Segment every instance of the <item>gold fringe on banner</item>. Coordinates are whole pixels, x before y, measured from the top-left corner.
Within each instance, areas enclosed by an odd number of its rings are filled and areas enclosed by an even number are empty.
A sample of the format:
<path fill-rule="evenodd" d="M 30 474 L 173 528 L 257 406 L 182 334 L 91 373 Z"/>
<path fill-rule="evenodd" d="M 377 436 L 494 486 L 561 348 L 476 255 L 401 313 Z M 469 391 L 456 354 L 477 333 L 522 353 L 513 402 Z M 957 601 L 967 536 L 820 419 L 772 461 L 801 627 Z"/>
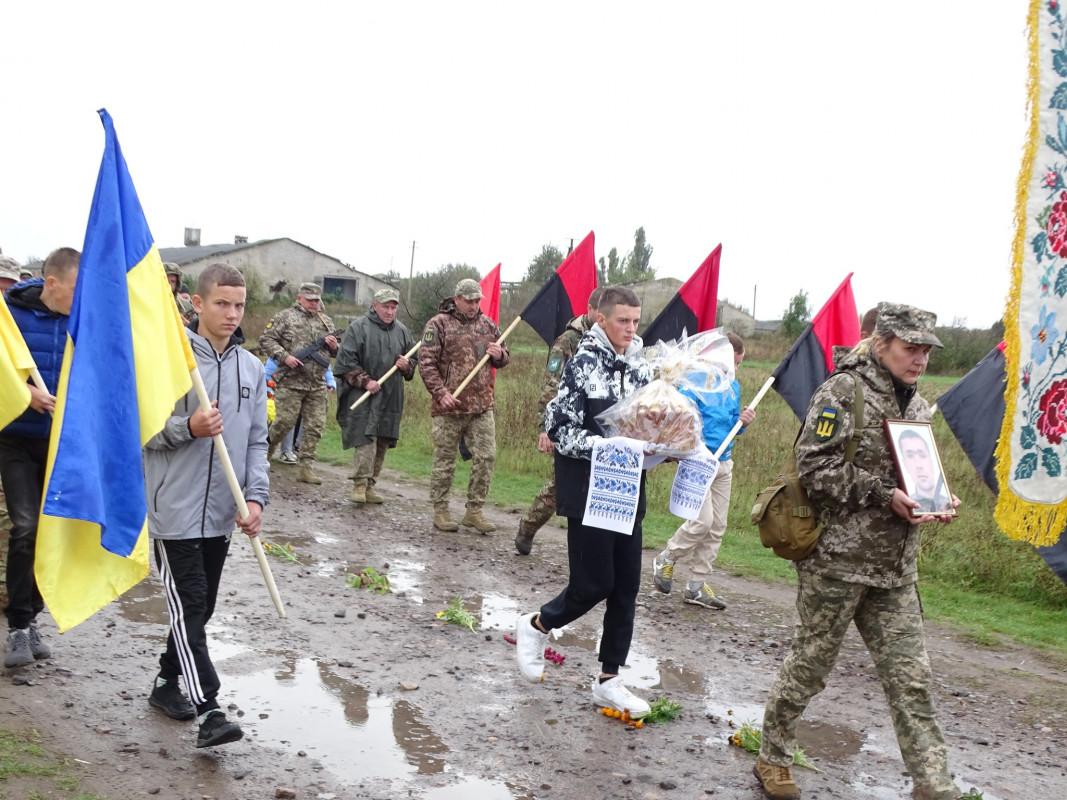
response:
<path fill-rule="evenodd" d="M 1004 315 L 1006 355 L 1009 373 L 1005 395 L 1006 406 L 1001 433 L 996 450 L 998 484 L 1000 489 L 994 514 L 995 521 L 1003 532 L 1012 538 L 1027 541 L 1038 546 L 1054 544 L 1067 524 L 1067 499 L 1057 504 L 1034 503 L 1019 497 L 1011 490 L 1013 434 L 1015 430 L 1023 347 L 1019 311 L 1023 287 L 1023 263 L 1026 253 L 1028 234 L 1027 210 L 1039 145 L 1042 141 L 1040 122 L 1041 111 L 1040 14 L 1048 0 L 1030 0 L 1027 21 L 1027 31 L 1029 62 L 1027 86 L 1027 100 L 1029 116 L 1028 134 L 1018 178 L 1014 222 L 1015 232 L 1012 248 L 1011 286 Z"/>

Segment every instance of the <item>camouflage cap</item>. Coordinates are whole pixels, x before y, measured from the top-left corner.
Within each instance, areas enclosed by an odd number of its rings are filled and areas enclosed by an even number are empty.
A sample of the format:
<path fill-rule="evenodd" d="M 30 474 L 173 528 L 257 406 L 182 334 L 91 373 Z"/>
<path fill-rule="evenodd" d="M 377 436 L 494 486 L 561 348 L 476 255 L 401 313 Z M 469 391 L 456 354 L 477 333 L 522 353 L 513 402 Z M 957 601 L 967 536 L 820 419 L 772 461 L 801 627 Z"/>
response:
<path fill-rule="evenodd" d="M 395 288 L 389 287 L 390 288 L 379 289 L 374 295 L 374 301 L 380 303 L 399 302 L 399 293 Z"/>
<path fill-rule="evenodd" d="M 320 286 L 313 282 L 305 282 L 300 285 L 298 294 L 308 300 L 317 300 L 321 299 L 322 290 Z"/>
<path fill-rule="evenodd" d="M 454 292 L 454 296 L 462 297 L 467 300 L 471 301 L 481 299 L 483 296 L 480 285 L 477 281 L 468 278 L 462 280 L 457 284 Z"/>
<path fill-rule="evenodd" d="M 942 347 L 942 343 L 935 334 L 936 314 L 906 305 L 881 302 L 877 308 L 877 321 L 874 335 L 879 338 L 890 332 L 903 341 L 913 344 L 926 344 Z"/>
<path fill-rule="evenodd" d="M 0 255 L 0 278 L 4 278 L 17 281 L 20 280 L 20 274 L 22 270 L 21 266 L 12 258 L 8 256 Z"/>
<path fill-rule="evenodd" d="M 164 262 L 163 266 L 167 275 L 175 275 L 180 278 L 182 277 L 182 273 L 178 264 L 171 262 Z"/>

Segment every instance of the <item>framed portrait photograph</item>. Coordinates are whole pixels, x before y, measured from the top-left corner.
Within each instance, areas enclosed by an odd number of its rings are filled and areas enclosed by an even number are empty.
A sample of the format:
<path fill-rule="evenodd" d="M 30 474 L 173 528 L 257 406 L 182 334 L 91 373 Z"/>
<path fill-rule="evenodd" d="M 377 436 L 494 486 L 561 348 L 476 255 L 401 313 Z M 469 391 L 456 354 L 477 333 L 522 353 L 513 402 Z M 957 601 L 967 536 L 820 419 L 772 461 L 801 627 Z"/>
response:
<path fill-rule="evenodd" d="M 913 500 L 921 504 L 911 512 L 918 518 L 928 514 L 956 516 L 957 512 L 952 503 L 952 493 L 948 485 L 941 457 L 934 438 L 931 423 L 897 419 L 885 419 L 884 426 L 888 442 L 893 455 L 898 475 L 899 487 Z"/>

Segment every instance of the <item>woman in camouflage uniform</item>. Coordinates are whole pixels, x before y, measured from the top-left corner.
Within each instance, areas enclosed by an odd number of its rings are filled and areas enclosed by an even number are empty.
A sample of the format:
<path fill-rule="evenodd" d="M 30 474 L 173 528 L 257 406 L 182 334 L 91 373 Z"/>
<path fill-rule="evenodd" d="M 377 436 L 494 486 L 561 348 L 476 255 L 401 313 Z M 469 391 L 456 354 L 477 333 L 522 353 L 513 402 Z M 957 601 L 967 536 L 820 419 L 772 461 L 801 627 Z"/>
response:
<path fill-rule="evenodd" d="M 915 388 L 926 367 L 931 346 L 942 346 L 934 333 L 935 315 L 912 307 L 881 303 L 873 339 L 865 340 L 853 350 L 835 353 L 836 370 L 812 397 L 797 447 L 799 477 L 813 502 L 822 508 L 822 535 L 812 553 L 798 562 L 798 621 L 791 649 L 780 670 L 766 706 L 760 753 L 754 771 L 767 797 L 792 800 L 801 796 L 791 773 L 798 720 L 812 698 L 824 688 L 850 623 L 854 621 L 868 648 L 885 691 L 902 756 L 914 784 L 913 797 L 925 800 L 954 800 L 959 797 L 948 768 L 946 745 L 936 719 L 930 688 L 932 677 L 923 629 L 921 607 L 916 585 L 920 522 L 951 522 L 952 516 L 911 515 L 919 504 L 898 488 L 899 478 L 882 424 L 887 417 L 929 422 L 931 409 Z M 854 432 L 857 381 L 864 401 L 862 434 L 853 460 L 847 463 L 844 452 Z"/>

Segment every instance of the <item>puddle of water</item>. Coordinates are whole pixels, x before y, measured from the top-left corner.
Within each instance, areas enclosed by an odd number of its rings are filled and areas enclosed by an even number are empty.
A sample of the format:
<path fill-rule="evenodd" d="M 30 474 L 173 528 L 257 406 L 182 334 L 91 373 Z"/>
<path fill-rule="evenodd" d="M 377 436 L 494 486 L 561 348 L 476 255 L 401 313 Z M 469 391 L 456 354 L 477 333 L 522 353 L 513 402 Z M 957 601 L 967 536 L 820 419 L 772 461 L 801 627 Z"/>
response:
<path fill-rule="evenodd" d="M 137 584 L 118 598 L 118 602 L 121 616 L 130 621 L 138 623 L 152 623 L 164 625 L 169 625 L 169 618 L 166 600 L 162 586 L 154 577 L 149 577 Z"/>
<path fill-rule="evenodd" d="M 312 549 L 315 544 L 329 544 L 336 543 L 338 539 L 323 532 L 317 531 L 298 531 L 264 530 L 261 535 L 264 540 L 282 545 L 289 543 L 296 548 Z"/>
<path fill-rule="evenodd" d="M 288 751 L 303 750 L 343 780 L 358 784 L 367 780 L 401 780 L 416 774 L 436 774 L 444 771 L 446 747 L 421 720 L 417 709 L 405 702 L 371 694 L 361 686 L 338 675 L 329 668 L 310 659 L 297 659 L 291 674 L 263 670 L 248 674 L 229 674 L 221 664 L 227 696 L 237 703 L 254 722 L 252 729 L 259 742 Z"/>
<path fill-rule="evenodd" d="M 506 782 L 489 781 L 477 778 L 464 778 L 462 782 L 433 789 L 422 795 L 423 800 L 454 800 L 459 796 L 466 800 L 533 800 L 532 795 L 525 794 L 525 790 Z"/>
<path fill-rule="evenodd" d="M 856 755 L 863 751 L 875 751 L 868 746 L 869 737 L 846 725 L 802 718 L 798 723 L 797 734 L 798 744 L 811 759 L 843 760 Z M 746 723 L 762 728 L 765 705 L 741 704 L 723 705 L 720 697 L 709 697 L 705 705 L 706 712 L 716 716 L 728 723 L 732 720 L 731 731 Z M 716 737 L 709 737 L 709 744 Z"/>
<path fill-rule="evenodd" d="M 425 564 L 407 561 L 393 561 L 387 573 L 393 593 L 404 592 L 406 597 L 421 605 L 424 601 L 420 591 L 419 576 L 426 570 Z M 358 572 L 362 567 L 351 570 Z"/>
<path fill-rule="evenodd" d="M 855 781 L 850 782 L 850 787 L 856 792 L 857 796 L 879 800 L 899 800 L 903 797 L 911 797 L 911 785 L 908 779 L 904 778 L 899 788 L 870 785 L 863 781 L 874 779 L 861 772 Z M 977 784 L 967 782 L 956 776 L 955 783 L 962 796 Z M 981 795 L 986 800 L 1000 800 L 1000 798 L 984 790 Z"/>
<path fill-rule="evenodd" d="M 815 721 L 809 721 L 802 718 L 798 725 L 798 740 L 802 743 L 804 751 L 809 757 L 835 760 L 851 757 L 859 754 L 867 736 L 846 726 Z"/>
<path fill-rule="evenodd" d="M 287 653 L 249 650 L 228 628 L 212 626 L 210 632 L 212 653 L 224 683 L 227 698 L 236 703 L 253 723 L 249 728 L 257 742 L 289 752 L 303 750 L 341 779 L 357 785 L 370 780 L 406 782 L 416 775 L 449 775 L 458 778 L 424 796 L 442 798 L 460 796 L 474 800 L 516 800 L 529 797 L 510 784 L 462 776 L 449 767 L 447 746 L 423 720 L 419 708 L 408 701 L 370 693 L 365 687 L 335 672 L 330 666 Z M 266 659 L 269 667 L 258 667 Z"/>
<path fill-rule="evenodd" d="M 317 576 L 328 577 L 337 572 L 339 562 L 332 562 L 326 559 L 316 558 L 320 550 L 315 545 L 336 543 L 339 539 L 318 531 L 301 531 L 297 532 L 276 530 L 264 530 L 261 536 L 262 540 L 279 546 L 292 545 L 295 557 L 302 566 L 312 568 Z"/>
<path fill-rule="evenodd" d="M 666 691 L 677 690 L 699 694 L 705 691 L 706 680 L 704 675 L 680 665 L 661 666 L 658 660 L 644 651 L 635 644 L 631 646 L 626 664 L 622 673 L 628 686 L 632 688 L 659 689 Z M 581 636 L 569 631 L 565 631 L 559 638 L 550 640 L 550 646 L 566 655 L 565 647 L 579 647 L 597 653 L 600 639 Z"/>
<path fill-rule="evenodd" d="M 512 632 L 515 626 L 515 621 L 519 614 L 518 602 L 514 599 L 506 596 L 494 593 L 487 593 L 464 603 L 465 608 L 480 619 L 479 629 Z"/>

